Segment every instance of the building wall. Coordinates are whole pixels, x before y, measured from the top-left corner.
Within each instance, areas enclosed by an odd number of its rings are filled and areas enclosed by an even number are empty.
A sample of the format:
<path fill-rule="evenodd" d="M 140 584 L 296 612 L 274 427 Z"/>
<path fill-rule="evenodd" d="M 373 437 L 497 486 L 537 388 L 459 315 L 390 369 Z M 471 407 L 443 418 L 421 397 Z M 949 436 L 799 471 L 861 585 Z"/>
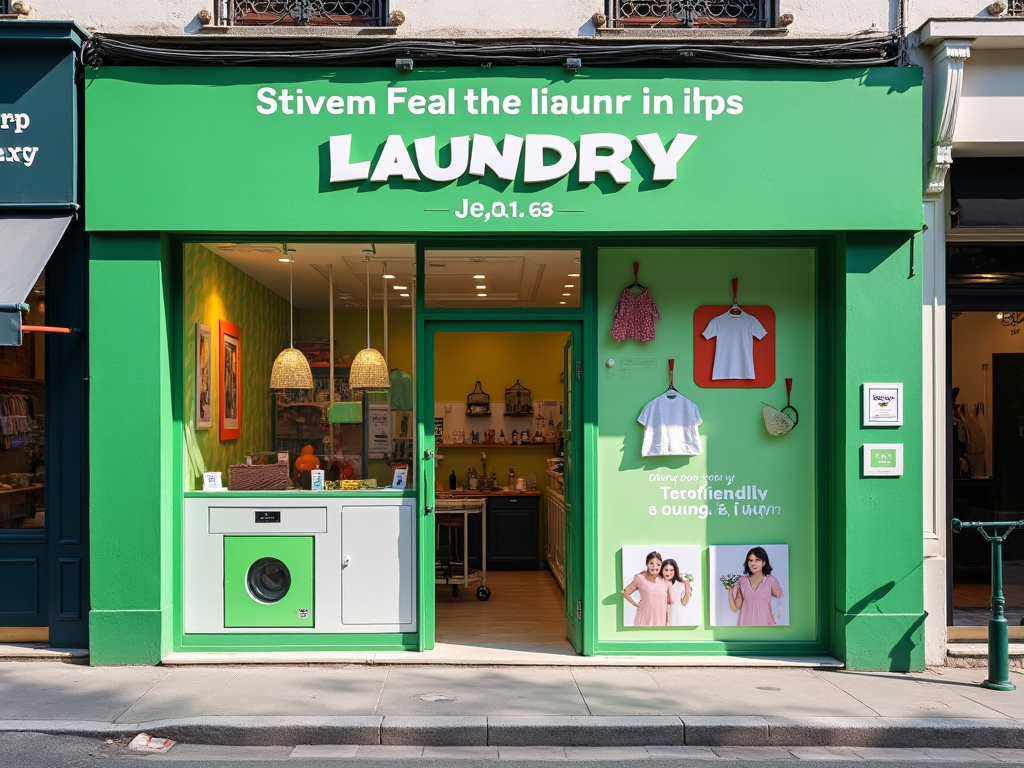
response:
<path fill-rule="evenodd" d="M 396 32 L 401 37 L 570 37 L 595 35 L 592 15 L 605 11 L 605 0 L 567 0 L 557 3 L 537 0 L 391 0 L 390 9 L 403 11 L 407 20 Z M 198 32 L 200 26 L 197 16 L 200 9 L 213 10 L 213 0 L 164 0 L 145 2 L 126 0 L 32 0 L 34 19 L 73 19 L 88 30 L 109 33 L 174 35 Z M 866 32 L 882 32 L 897 27 L 897 0 L 858 0 L 854 2 L 837 2 L 833 0 L 779 0 L 779 12 L 793 14 L 794 20 L 788 31 L 789 37 L 815 37 L 848 36 Z M 908 29 L 914 29 L 932 17 L 984 18 L 989 16 L 985 0 L 908 0 Z"/>

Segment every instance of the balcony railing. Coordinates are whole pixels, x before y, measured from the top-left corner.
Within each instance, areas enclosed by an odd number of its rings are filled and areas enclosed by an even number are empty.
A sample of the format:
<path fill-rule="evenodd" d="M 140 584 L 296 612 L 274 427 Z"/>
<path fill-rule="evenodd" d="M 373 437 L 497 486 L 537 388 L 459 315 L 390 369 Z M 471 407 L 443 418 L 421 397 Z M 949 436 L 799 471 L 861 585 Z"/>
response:
<path fill-rule="evenodd" d="M 215 4 L 217 11 L 215 21 L 217 25 L 232 26 L 383 26 L 385 22 L 385 12 L 386 0 L 219 0 Z"/>
<path fill-rule="evenodd" d="M 1008 0 L 1007 5 L 1007 9 L 1006 16 L 1024 17 L 1024 0 Z"/>
<path fill-rule="evenodd" d="M 722 27 L 732 28 L 773 27 L 776 22 L 775 0 L 608 0 L 610 26 L 621 28 Z"/>

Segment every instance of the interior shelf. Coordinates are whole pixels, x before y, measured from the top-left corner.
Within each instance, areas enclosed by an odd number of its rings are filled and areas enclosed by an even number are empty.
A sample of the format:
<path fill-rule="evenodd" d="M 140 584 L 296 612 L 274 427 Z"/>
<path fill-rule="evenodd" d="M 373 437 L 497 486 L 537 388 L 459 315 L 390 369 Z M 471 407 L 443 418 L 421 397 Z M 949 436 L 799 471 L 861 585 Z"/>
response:
<path fill-rule="evenodd" d="M 531 448 L 552 447 L 555 443 L 549 443 L 528 443 L 515 445 L 511 444 L 489 443 L 465 443 L 445 444 L 439 443 L 435 444 L 435 448 L 439 449 L 444 448 L 475 448 L 479 449 L 492 448 L 497 448 L 501 449 L 508 448 Z"/>

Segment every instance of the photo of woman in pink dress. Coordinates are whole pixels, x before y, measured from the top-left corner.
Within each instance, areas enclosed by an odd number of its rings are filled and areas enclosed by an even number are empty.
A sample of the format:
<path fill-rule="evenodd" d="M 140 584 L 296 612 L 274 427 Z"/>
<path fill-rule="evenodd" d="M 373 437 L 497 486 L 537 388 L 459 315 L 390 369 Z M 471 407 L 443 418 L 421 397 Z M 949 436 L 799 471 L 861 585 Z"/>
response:
<path fill-rule="evenodd" d="M 692 594 L 691 582 L 684 579 L 677 562 L 673 558 L 668 558 L 663 561 L 660 575 L 668 586 L 668 626 L 689 626 L 697 623 L 690 619 L 687 607 L 690 601 Z"/>
<path fill-rule="evenodd" d="M 757 546 L 748 550 L 742 574 L 734 586 L 728 588 L 730 609 L 738 614 L 737 626 L 775 626 L 776 622 L 772 609 L 771 601 L 772 597 L 781 599 L 784 595 L 781 585 L 776 577 L 772 576 L 772 569 L 767 552 L 763 547 Z"/>
<path fill-rule="evenodd" d="M 632 581 L 623 589 L 622 594 L 626 601 L 637 608 L 633 626 L 637 627 L 666 626 L 668 618 L 668 582 L 660 576 L 663 560 L 660 554 L 655 551 L 648 553 L 646 560 L 646 570 L 635 575 Z M 631 595 L 639 592 L 639 602 L 635 601 Z"/>

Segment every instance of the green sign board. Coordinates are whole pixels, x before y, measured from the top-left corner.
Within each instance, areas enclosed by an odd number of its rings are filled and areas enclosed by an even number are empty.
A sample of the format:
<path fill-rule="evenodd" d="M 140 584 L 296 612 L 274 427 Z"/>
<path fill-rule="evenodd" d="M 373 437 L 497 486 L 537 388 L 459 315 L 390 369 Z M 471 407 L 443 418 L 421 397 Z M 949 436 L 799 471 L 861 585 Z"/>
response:
<path fill-rule="evenodd" d="M 0 54 L 0 152 L 0 205 L 62 205 L 75 202 L 77 185 L 76 138 L 77 99 L 74 78 L 76 53 L 43 53 L 11 50 Z"/>
<path fill-rule="evenodd" d="M 402 73 L 393 69 L 169 68 L 107 67 L 91 73 L 87 91 L 89 227 L 94 231 L 395 232 L 496 233 L 664 231 L 917 230 L 920 226 L 920 70 L 904 68 L 862 70 L 594 69 L 570 75 L 553 68 L 436 69 Z"/>

